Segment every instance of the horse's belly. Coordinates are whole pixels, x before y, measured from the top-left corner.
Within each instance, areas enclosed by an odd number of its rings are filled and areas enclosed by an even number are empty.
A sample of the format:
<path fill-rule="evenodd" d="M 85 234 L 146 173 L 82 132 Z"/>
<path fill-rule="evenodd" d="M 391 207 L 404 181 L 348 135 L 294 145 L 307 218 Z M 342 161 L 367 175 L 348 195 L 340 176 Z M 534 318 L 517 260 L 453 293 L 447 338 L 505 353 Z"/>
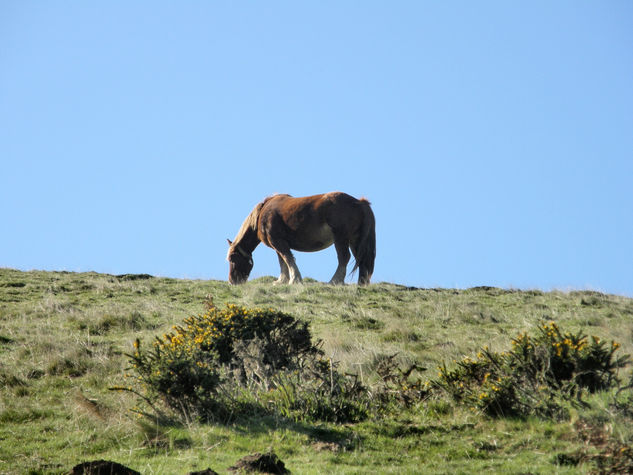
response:
<path fill-rule="evenodd" d="M 306 252 L 320 251 L 332 245 L 334 241 L 334 236 L 330 227 L 326 224 L 311 233 L 305 233 L 299 240 L 298 238 L 292 247 L 296 250 Z"/>

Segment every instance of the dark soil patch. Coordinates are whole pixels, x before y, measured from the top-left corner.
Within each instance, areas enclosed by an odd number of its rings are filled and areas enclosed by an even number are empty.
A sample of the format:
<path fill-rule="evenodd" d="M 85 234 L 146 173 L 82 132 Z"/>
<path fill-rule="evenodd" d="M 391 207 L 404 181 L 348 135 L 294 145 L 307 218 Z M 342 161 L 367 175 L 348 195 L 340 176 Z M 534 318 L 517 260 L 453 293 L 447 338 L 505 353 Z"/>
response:
<path fill-rule="evenodd" d="M 241 459 L 233 466 L 229 468 L 229 471 L 242 472 L 255 472 L 275 474 L 288 474 L 291 472 L 286 469 L 284 463 L 272 452 L 262 454 L 258 453 L 251 455 L 249 455 Z"/>

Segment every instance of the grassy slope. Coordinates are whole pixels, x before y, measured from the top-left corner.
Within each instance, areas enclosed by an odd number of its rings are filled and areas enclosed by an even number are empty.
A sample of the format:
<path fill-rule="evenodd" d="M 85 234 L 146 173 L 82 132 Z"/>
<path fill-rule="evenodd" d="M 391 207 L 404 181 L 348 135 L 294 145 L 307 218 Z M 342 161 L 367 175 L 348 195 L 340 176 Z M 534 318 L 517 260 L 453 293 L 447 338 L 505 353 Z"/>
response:
<path fill-rule="evenodd" d="M 202 312 L 204 299 L 211 295 L 218 306 L 228 303 L 277 308 L 309 321 L 314 335 L 323 340 L 326 353 L 348 370 L 361 374 L 367 384 L 372 382 L 372 370 L 381 358 L 396 353 L 403 364 L 414 361 L 430 369 L 427 376 L 434 377 L 437 364 L 470 355 L 483 345 L 503 351 L 518 332 L 532 329 L 539 319 L 555 319 L 564 330 L 578 330 L 622 343 L 622 353 L 633 354 L 633 299 L 590 292 L 510 291 L 486 288 L 464 290 L 412 289 L 392 284 L 334 287 L 312 282 L 299 286 L 272 286 L 272 278 L 264 278 L 235 288 L 219 281 L 191 281 L 141 276 L 114 276 L 91 273 L 22 272 L 0 268 L 0 473 L 64 473 L 81 461 L 100 459 L 115 460 L 143 473 L 184 473 L 209 467 L 221 473 L 246 454 L 273 449 L 293 473 L 467 473 L 484 470 L 500 473 L 586 473 L 592 469 L 590 462 L 576 466 L 554 465 L 554 456 L 584 449 L 572 426 L 580 417 L 607 426 L 613 438 L 631 442 L 630 421 L 607 410 L 610 394 L 592 397 L 592 408 L 573 413 L 570 421 L 559 423 L 535 420 L 491 420 L 440 401 L 428 401 L 394 418 L 344 426 L 298 424 L 270 419 L 255 420 L 229 426 L 192 424 L 182 427 L 153 427 L 129 412 L 136 402 L 131 394 L 108 391 L 108 387 L 123 383 L 126 356 L 135 337 L 148 342 L 188 316 Z"/>

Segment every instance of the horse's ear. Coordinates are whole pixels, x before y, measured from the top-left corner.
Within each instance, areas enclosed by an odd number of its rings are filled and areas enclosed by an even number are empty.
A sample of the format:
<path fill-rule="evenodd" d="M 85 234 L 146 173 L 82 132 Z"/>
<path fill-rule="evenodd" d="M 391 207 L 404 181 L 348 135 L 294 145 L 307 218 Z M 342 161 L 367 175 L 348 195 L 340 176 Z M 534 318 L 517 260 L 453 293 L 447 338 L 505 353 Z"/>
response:
<path fill-rule="evenodd" d="M 231 243 L 230 239 L 227 238 L 227 241 L 230 247 L 232 245 L 232 241 Z"/>

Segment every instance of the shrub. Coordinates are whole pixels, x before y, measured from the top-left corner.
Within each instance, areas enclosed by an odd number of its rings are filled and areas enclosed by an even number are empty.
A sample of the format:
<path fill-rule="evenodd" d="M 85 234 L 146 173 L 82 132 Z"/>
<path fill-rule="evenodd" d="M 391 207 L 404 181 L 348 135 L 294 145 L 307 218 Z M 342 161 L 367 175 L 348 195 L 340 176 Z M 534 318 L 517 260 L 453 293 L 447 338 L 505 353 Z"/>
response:
<path fill-rule="evenodd" d="M 154 408 L 156 400 L 161 400 L 171 409 L 177 413 L 188 418 L 198 415 L 202 417 L 209 417 L 220 412 L 223 406 L 218 402 L 217 393 L 223 377 L 216 352 L 204 351 L 192 345 L 163 345 L 164 341 L 157 339 L 149 350 L 144 352 L 138 339 L 134 343 L 134 354 L 128 355 L 132 363 L 132 370 L 137 374 L 136 378 L 138 389 L 133 390 Z"/>
<path fill-rule="evenodd" d="M 593 392 L 614 386 L 617 382 L 617 370 L 629 363 L 629 356 L 615 357 L 620 344 L 613 342 L 607 343 L 594 336 L 589 339 L 581 333 L 562 332 L 554 322 L 540 324 L 536 337 L 522 333 L 512 340 L 512 349 L 508 352 L 499 353 L 490 351 L 487 347 L 481 350 L 475 359 L 468 357 L 457 363 L 455 369 L 449 370 L 444 363 L 439 369 L 439 378 L 431 382 L 433 386 L 446 392 L 456 401 L 477 408 L 490 415 L 517 415 L 521 416 L 533 414 L 548 417 L 559 417 L 564 415 L 564 401 L 580 404 L 583 391 Z"/>
<path fill-rule="evenodd" d="M 207 304 L 207 312 L 201 315 L 189 317 L 184 320 L 184 326 L 174 326 L 174 332 L 166 335 L 159 345 L 165 348 L 196 348 L 202 351 L 217 353 L 219 364 L 240 365 L 236 358 L 235 348 L 236 344 L 258 338 L 265 355 L 264 363 L 274 369 L 288 368 L 296 365 L 301 357 L 316 351 L 311 342 L 311 336 L 306 324 L 287 314 L 271 309 L 250 309 L 230 304 L 224 309 L 218 309 L 211 300 Z"/>
<path fill-rule="evenodd" d="M 430 391 L 427 383 L 423 382 L 418 374 L 427 370 L 417 364 L 412 364 L 405 370 L 401 369 L 396 360 L 397 354 L 381 358 L 376 367 L 376 372 L 379 378 L 379 385 L 376 395 L 384 407 L 393 403 L 400 406 L 409 407 L 413 404 L 428 397 Z"/>
<path fill-rule="evenodd" d="M 271 309 L 253 309 L 232 305 L 220 310 L 209 300 L 205 314 L 186 318 L 181 325 L 174 326 L 173 331 L 155 340 L 149 349 L 143 348 L 138 340 L 134 343 L 134 352 L 128 356 L 135 374 L 136 387 L 118 388 L 133 391 L 157 411 L 156 402 L 161 401 L 176 414 L 186 419 L 194 417 L 205 419 L 225 420 L 232 415 L 245 415 L 263 411 L 297 419 L 324 420 L 340 422 L 358 420 L 366 415 L 367 401 L 366 391 L 352 377 L 340 374 L 330 360 L 325 360 L 318 344 L 313 344 L 307 324 L 287 314 Z"/>
<path fill-rule="evenodd" d="M 312 361 L 305 371 L 281 374 L 278 378 L 275 389 L 269 396 L 272 404 L 280 414 L 294 420 L 323 421 L 339 423 L 356 422 L 363 420 L 367 417 L 372 406 L 372 402 L 366 389 L 358 380 L 355 375 L 343 375 L 337 371 L 336 364 L 329 359 L 320 358 Z"/>

